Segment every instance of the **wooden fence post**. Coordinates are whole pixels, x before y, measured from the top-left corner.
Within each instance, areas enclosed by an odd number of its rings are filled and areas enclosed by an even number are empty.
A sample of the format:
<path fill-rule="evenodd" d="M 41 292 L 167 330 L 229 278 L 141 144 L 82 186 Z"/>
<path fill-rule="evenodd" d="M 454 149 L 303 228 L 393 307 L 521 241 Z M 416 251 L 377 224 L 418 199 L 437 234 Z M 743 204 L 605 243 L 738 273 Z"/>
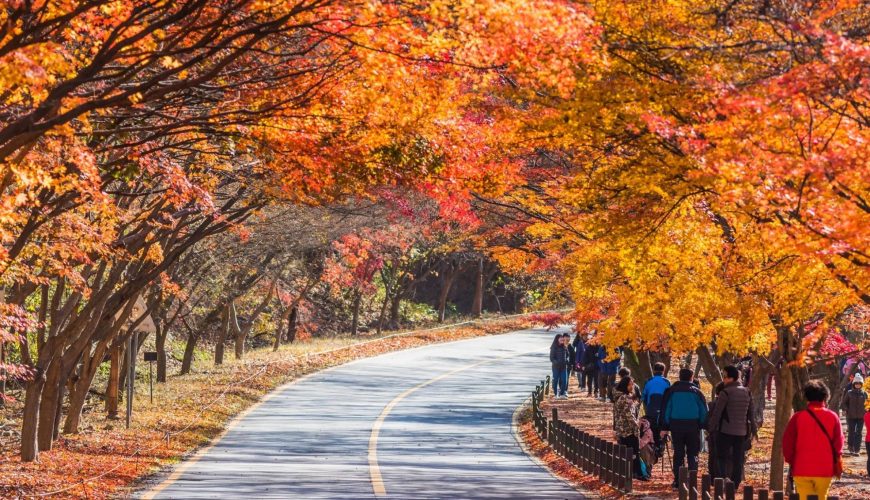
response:
<path fill-rule="evenodd" d="M 688 468 L 682 465 L 678 470 L 678 495 L 680 500 L 688 500 L 689 493 L 688 486 Z"/>
<path fill-rule="evenodd" d="M 725 479 L 725 500 L 735 500 L 735 484 L 729 479 Z"/>
<path fill-rule="evenodd" d="M 714 481 L 714 496 L 715 500 L 723 500 L 724 494 L 724 478 L 716 478 Z"/>
<path fill-rule="evenodd" d="M 572 462 L 576 467 L 580 468 L 580 432 L 578 428 L 571 426 L 571 452 Z"/>
<path fill-rule="evenodd" d="M 701 494 L 702 500 L 706 500 L 710 498 L 710 492 L 712 481 L 712 477 L 708 474 L 704 474 L 701 478 Z"/>
<path fill-rule="evenodd" d="M 754 496 L 754 491 L 752 486 L 750 485 L 745 485 L 743 489 L 743 499 L 746 500 L 753 500 Z"/>
<path fill-rule="evenodd" d="M 597 474 L 600 481 L 604 482 L 605 477 L 605 473 L 604 450 L 603 441 L 599 438 L 595 437 L 594 440 L 596 463 Z"/>
<path fill-rule="evenodd" d="M 698 470 L 690 470 L 688 480 L 689 500 L 698 500 Z"/>
<path fill-rule="evenodd" d="M 633 451 L 630 447 L 625 447 L 623 458 L 624 464 L 623 466 L 626 479 L 626 483 L 625 492 L 630 494 L 633 490 Z"/>
<path fill-rule="evenodd" d="M 766 489 L 759 489 L 757 493 L 757 500 L 768 500 L 769 498 L 769 491 Z"/>
<path fill-rule="evenodd" d="M 774 491 L 773 494 L 773 500 L 784 500 L 785 496 L 783 491 Z"/>
<path fill-rule="evenodd" d="M 583 440 L 583 453 L 584 457 L 583 460 L 584 464 L 583 469 L 588 473 L 592 474 L 594 471 L 593 462 L 593 458 L 591 452 L 591 436 L 587 433 L 584 432 L 582 440 Z"/>

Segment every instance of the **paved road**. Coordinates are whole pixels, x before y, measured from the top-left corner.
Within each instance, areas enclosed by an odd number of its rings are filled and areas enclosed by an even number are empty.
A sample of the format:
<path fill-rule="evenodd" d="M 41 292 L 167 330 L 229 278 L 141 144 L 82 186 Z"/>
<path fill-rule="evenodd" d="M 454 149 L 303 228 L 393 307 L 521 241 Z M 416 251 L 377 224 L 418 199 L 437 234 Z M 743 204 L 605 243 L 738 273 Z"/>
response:
<path fill-rule="evenodd" d="M 186 465 L 158 489 L 149 493 L 156 498 L 244 498 L 355 499 L 378 498 L 421 499 L 437 498 L 548 499 L 583 498 L 578 493 L 532 461 L 520 448 L 511 431 L 512 413 L 548 369 L 547 349 L 552 334 L 527 331 L 431 346 L 369 358 L 321 372 L 282 389 L 238 422 L 217 444 Z"/>

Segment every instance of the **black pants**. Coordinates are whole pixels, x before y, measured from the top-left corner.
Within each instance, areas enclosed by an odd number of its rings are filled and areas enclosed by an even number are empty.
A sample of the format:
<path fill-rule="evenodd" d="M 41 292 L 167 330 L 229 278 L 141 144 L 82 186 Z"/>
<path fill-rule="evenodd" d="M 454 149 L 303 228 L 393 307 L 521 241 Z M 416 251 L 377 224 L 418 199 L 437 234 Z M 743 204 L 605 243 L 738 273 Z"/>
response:
<path fill-rule="evenodd" d="M 656 453 L 657 458 L 661 458 L 662 454 L 662 450 L 661 429 L 657 424 L 657 418 L 653 418 L 650 425 L 653 436 L 653 443 Z"/>
<path fill-rule="evenodd" d="M 694 431 L 671 431 L 672 441 L 674 450 L 673 463 L 673 471 L 675 480 L 679 480 L 679 470 L 684 464 L 686 457 L 688 458 L 688 468 L 691 470 L 698 470 L 698 461 L 701 445 L 701 441 L 700 430 Z"/>
<path fill-rule="evenodd" d="M 861 418 L 854 419 L 854 418 L 847 419 L 848 441 L 848 450 L 856 453 L 860 451 L 863 431 L 863 419 Z"/>
<path fill-rule="evenodd" d="M 587 395 L 591 396 L 598 393 L 598 370 L 594 368 L 590 368 L 585 370 L 585 375 L 586 379 Z"/>
<path fill-rule="evenodd" d="M 634 458 L 633 463 L 633 469 L 635 477 L 641 477 L 642 473 L 640 465 L 639 448 L 639 441 L 637 436 L 631 435 L 632 436 L 620 437 L 618 439 L 618 444 L 628 447 L 632 449 Z"/>
<path fill-rule="evenodd" d="M 745 456 L 746 436 L 735 436 L 719 432 L 716 437 L 716 442 L 717 464 L 718 473 L 716 477 L 729 478 L 737 488 L 742 481 Z"/>

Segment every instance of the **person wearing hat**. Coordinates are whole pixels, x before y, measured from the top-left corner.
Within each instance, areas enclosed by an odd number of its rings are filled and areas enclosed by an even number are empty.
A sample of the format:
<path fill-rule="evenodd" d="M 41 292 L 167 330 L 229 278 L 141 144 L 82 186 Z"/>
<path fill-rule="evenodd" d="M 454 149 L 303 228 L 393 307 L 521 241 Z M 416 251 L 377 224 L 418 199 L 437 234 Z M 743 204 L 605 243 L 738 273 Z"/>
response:
<path fill-rule="evenodd" d="M 841 408 L 845 413 L 847 423 L 848 445 L 848 452 L 853 455 L 860 454 L 862 439 L 862 435 L 864 424 L 865 406 L 867 401 L 868 395 L 863 389 L 864 379 L 861 373 L 856 373 L 851 383 L 851 387 L 846 393 L 841 404 Z"/>

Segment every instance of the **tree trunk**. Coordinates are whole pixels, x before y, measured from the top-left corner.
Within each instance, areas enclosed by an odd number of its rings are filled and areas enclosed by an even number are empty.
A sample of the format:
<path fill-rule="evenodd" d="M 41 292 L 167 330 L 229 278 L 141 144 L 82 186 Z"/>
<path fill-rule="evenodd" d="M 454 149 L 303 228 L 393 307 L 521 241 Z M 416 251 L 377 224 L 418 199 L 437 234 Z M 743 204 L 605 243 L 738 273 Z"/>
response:
<path fill-rule="evenodd" d="M 221 318 L 222 322 L 215 348 L 214 363 L 216 365 L 222 365 L 224 360 L 225 345 L 230 329 L 230 319 L 231 315 L 234 317 L 231 313 L 231 309 L 234 309 L 234 303 L 230 302 L 223 310 L 221 314 Z"/>
<path fill-rule="evenodd" d="M 351 335 L 355 337 L 358 333 L 359 319 L 361 303 L 362 295 L 361 291 L 357 290 L 355 293 L 353 302 L 352 307 L 352 316 Z"/>
<path fill-rule="evenodd" d="M 385 289 L 385 296 L 381 308 L 378 320 L 377 327 L 377 335 L 381 335 L 383 329 L 386 313 L 390 300 L 389 295 Z"/>
<path fill-rule="evenodd" d="M 57 362 L 53 363 L 48 371 L 45 385 L 43 389 L 40 403 L 38 423 L 37 439 L 39 451 L 50 451 L 52 448 L 57 412 L 57 406 L 61 403 L 59 396 L 63 384 L 62 375 L 62 363 L 59 359 Z"/>
<path fill-rule="evenodd" d="M 110 350 L 110 366 L 109 377 L 106 390 L 106 395 L 105 408 L 109 419 L 118 419 L 119 396 L 120 380 L 120 374 L 123 344 L 119 343 Z"/>
<path fill-rule="evenodd" d="M 479 258 L 475 280 L 475 288 L 472 303 L 471 315 L 475 317 L 481 317 L 483 309 L 484 276 L 484 263 L 483 256 Z"/>
<path fill-rule="evenodd" d="M 290 316 L 293 314 L 296 307 L 296 302 L 294 301 L 293 303 L 285 308 L 278 320 L 273 346 L 273 353 L 279 349 L 283 339 L 288 338 L 290 333 L 291 321 Z M 285 323 L 287 327 L 287 334 L 284 333 Z"/>
<path fill-rule="evenodd" d="M 710 350 L 709 346 L 701 346 L 697 348 L 696 353 L 698 354 L 699 362 L 703 368 L 706 378 L 714 388 L 723 381 L 722 379 L 721 372 L 711 351 Z"/>
<path fill-rule="evenodd" d="M 837 411 L 839 410 L 843 397 L 849 386 L 849 377 L 855 374 L 859 367 L 859 363 L 853 363 L 849 372 L 843 375 L 839 368 L 839 364 L 836 361 L 827 367 L 827 374 L 825 381 L 831 389 L 832 394 L 829 403 L 829 407 Z"/>
<path fill-rule="evenodd" d="M 62 411 L 63 407 L 62 403 L 68 390 L 67 384 L 61 384 L 60 392 L 59 397 L 59 404 L 56 405 L 54 422 L 54 426 L 52 430 L 52 441 L 59 439 L 60 424 L 62 417 Z M 79 415 L 81 412 L 79 409 Z"/>
<path fill-rule="evenodd" d="M 764 411 L 766 404 L 766 390 L 768 377 L 771 372 L 772 368 L 771 364 L 763 357 L 753 353 L 753 360 L 751 377 L 749 387 L 753 402 L 754 420 L 759 429 L 763 426 L 764 420 Z"/>
<path fill-rule="evenodd" d="M 641 391 L 646 383 L 645 382 L 652 378 L 653 374 L 652 369 L 652 365 L 650 356 L 650 352 L 646 350 L 637 352 L 637 358 L 639 363 L 637 375 L 636 376 L 639 380 Z"/>
<path fill-rule="evenodd" d="M 445 322 L 447 300 L 448 298 L 454 282 L 458 274 L 458 267 L 451 264 L 450 268 L 442 275 L 441 286 L 438 301 L 438 316 L 439 322 Z"/>
<path fill-rule="evenodd" d="M 69 395 L 69 410 L 64 425 L 64 434 L 73 434 L 77 433 L 79 429 L 82 411 L 85 403 L 87 399 L 87 395 L 93 379 L 80 376 Z"/>
<path fill-rule="evenodd" d="M 69 408 L 64 426 L 64 434 L 73 434 L 78 432 L 83 408 L 94 379 L 99 367 L 102 363 L 107 351 L 115 336 L 111 335 L 97 343 L 92 354 L 89 349 L 83 353 L 80 371 L 76 380 L 71 386 L 69 401 Z"/>
<path fill-rule="evenodd" d="M 626 348 L 623 350 L 624 356 L 624 364 L 631 372 L 635 382 L 640 388 L 642 390 L 645 383 L 652 376 L 650 367 L 648 354 L 646 351 L 639 353 L 630 348 Z"/>
<path fill-rule="evenodd" d="M 793 413 L 793 400 L 796 390 L 794 383 L 795 379 L 792 373 L 792 367 L 785 362 L 778 372 L 776 391 L 777 395 L 775 407 L 773 443 L 771 453 L 771 466 L 768 486 L 772 490 L 778 491 L 783 490 L 784 468 L 784 458 L 782 453 L 783 437 L 786 426 Z"/>
<path fill-rule="evenodd" d="M 37 374 L 34 380 L 28 384 L 25 393 L 25 401 L 22 419 L 21 442 L 21 458 L 22 462 L 31 462 L 38 459 L 39 453 L 37 438 L 37 434 L 39 415 L 40 399 L 45 383 L 45 378 L 43 374 Z"/>
<path fill-rule="evenodd" d="M 288 343 L 293 343 L 295 342 L 298 330 L 298 309 L 295 305 L 291 310 L 290 316 L 288 320 L 288 328 L 287 339 Z"/>
<path fill-rule="evenodd" d="M 397 291 L 396 295 L 392 298 L 390 306 L 390 319 L 389 323 L 390 329 L 398 329 L 400 324 L 399 318 L 400 314 L 400 309 L 402 297 L 402 289 L 397 286 Z"/>
<path fill-rule="evenodd" d="M 165 383 L 167 379 L 167 359 L 166 344 L 169 328 L 165 327 L 157 332 L 155 342 L 157 354 L 157 368 L 156 379 L 157 383 Z"/>
<path fill-rule="evenodd" d="M 198 340 L 198 336 L 194 330 L 188 327 L 188 336 L 184 352 L 180 372 L 181 376 L 190 373 L 194 356 L 196 345 Z"/>
<path fill-rule="evenodd" d="M 253 328 L 257 319 L 267 307 L 272 298 L 277 286 L 277 278 L 271 285 L 267 294 L 261 302 L 252 313 L 248 321 L 243 328 L 236 330 L 235 345 L 235 357 L 239 360 L 243 358 L 246 340 Z M 237 325 L 236 320 L 237 318 L 234 305 L 232 309 L 233 315 L 231 319 L 233 324 Z"/>

